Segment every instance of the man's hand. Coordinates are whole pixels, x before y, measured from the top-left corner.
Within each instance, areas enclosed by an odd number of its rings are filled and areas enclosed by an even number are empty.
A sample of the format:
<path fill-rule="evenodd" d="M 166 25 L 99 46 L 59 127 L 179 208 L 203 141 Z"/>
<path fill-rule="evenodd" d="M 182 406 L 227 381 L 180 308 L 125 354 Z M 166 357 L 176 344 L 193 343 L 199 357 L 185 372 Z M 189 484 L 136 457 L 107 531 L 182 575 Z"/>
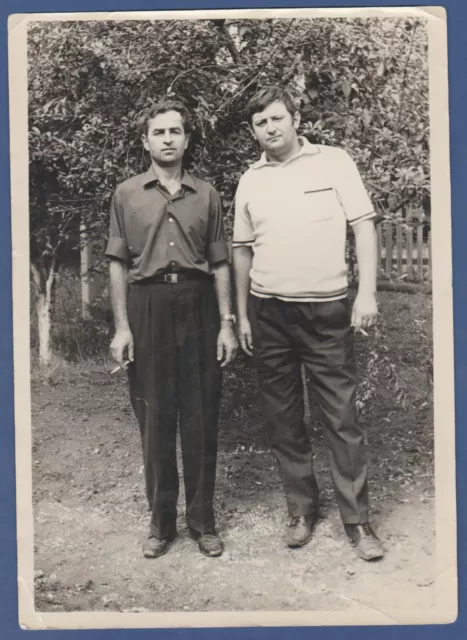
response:
<path fill-rule="evenodd" d="M 127 359 L 132 363 L 134 359 L 134 343 L 132 333 L 128 328 L 124 330 L 118 330 L 115 334 L 110 346 L 110 349 L 113 359 L 116 360 L 121 366 L 125 359 L 125 350 L 127 353 Z"/>
<path fill-rule="evenodd" d="M 222 361 L 221 367 L 224 367 L 230 363 L 235 357 L 238 347 L 238 343 L 231 323 L 222 324 L 218 337 L 217 344 L 217 357 L 218 361 Z"/>
<path fill-rule="evenodd" d="M 240 318 L 238 324 L 238 335 L 240 343 L 242 349 L 248 356 L 252 356 L 253 352 L 253 344 L 251 326 L 249 321 L 247 317 L 243 318 Z"/>
<path fill-rule="evenodd" d="M 353 306 L 351 324 L 355 329 L 357 331 L 369 328 L 375 324 L 377 318 L 378 312 L 376 298 L 375 294 L 369 294 L 369 295 L 358 293 Z"/>

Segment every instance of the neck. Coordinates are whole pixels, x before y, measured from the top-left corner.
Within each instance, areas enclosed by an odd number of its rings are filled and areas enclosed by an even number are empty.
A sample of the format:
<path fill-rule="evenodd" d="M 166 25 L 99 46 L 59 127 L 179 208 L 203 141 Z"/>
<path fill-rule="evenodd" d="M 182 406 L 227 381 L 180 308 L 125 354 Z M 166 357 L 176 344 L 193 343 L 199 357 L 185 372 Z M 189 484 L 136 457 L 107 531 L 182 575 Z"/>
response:
<path fill-rule="evenodd" d="M 162 166 L 158 164 L 152 159 L 152 166 L 155 174 L 162 184 L 178 182 L 181 182 L 183 171 L 181 163 L 171 166 Z"/>
<path fill-rule="evenodd" d="M 283 163 L 295 155 L 300 151 L 301 147 L 300 141 L 296 136 L 290 148 L 281 152 L 280 151 L 273 155 L 267 154 L 268 159 L 276 162 Z"/>

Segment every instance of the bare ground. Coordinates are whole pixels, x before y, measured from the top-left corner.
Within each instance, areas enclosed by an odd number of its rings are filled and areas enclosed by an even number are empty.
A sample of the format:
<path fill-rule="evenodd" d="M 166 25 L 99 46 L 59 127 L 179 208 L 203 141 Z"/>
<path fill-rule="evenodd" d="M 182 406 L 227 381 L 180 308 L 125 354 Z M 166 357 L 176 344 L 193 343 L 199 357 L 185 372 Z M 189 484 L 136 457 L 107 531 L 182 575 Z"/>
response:
<path fill-rule="evenodd" d="M 287 550 L 282 535 L 287 519 L 285 503 L 274 460 L 268 449 L 259 412 L 255 376 L 250 364 L 241 357 L 226 375 L 220 433 L 216 507 L 219 531 L 227 546 L 223 556 L 214 560 L 203 557 L 188 537 L 183 516 L 183 493 L 179 503 L 179 536 L 168 554 L 156 560 L 144 560 L 140 547 L 148 526 L 138 429 L 129 406 L 125 376 L 108 376 L 109 362 L 60 365 L 46 375 L 33 375 L 33 463 L 35 538 L 35 603 L 37 611 L 143 611 L 340 610 L 356 602 L 384 613 L 392 608 L 428 610 L 435 605 L 434 576 L 434 549 L 433 422 L 431 397 L 420 349 L 411 329 L 414 319 L 429 324 L 431 299 L 422 295 L 386 294 L 382 298 L 391 354 L 412 407 L 405 413 L 386 384 L 379 384 L 377 397 L 364 416 L 371 474 L 370 483 L 374 524 L 388 552 L 382 562 L 367 564 L 357 558 L 345 539 L 334 500 L 319 417 L 313 413 L 311 426 L 316 470 L 321 489 L 322 517 L 312 541 L 302 550 Z M 361 359 L 365 346 L 357 344 Z"/>

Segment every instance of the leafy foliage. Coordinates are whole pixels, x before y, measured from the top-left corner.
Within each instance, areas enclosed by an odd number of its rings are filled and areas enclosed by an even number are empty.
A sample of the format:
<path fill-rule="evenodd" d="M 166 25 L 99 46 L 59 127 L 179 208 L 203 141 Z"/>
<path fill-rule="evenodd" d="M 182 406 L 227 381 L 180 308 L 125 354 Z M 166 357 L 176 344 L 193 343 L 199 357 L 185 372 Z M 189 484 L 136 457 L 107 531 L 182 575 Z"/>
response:
<path fill-rule="evenodd" d="M 232 227 L 232 204 L 239 177 L 260 152 L 243 115 L 247 100 L 261 85 L 274 83 L 288 86 L 302 112 L 301 132 L 313 142 L 343 146 L 356 161 L 380 215 L 395 219 L 404 204 L 422 208 L 430 216 L 427 36 L 423 21 L 411 19 L 332 19 L 282 20 L 236 20 L 36 22 L 29 29 L 29 120 L 31 257 L 46 282 L 48 273 L 80 247 L 80 223 L 85 225 L 94 242 L 101 246 L 107 234 L 109 201 L 117 184 L 149 166 L 140 141 L 140 117 L 149 105 L 167 94 L 185 101 L 196 124 L 186 165 L 200 177 L 212 182 L 222 197 L 228 234 Z M 52 332 L 55 347 L 72 359 L 95 355 L 107 341 L 110 322 L 107 311 L 96 309 L 87 324 L 73 320 L 69 313 L 71 297 Z M 358 401 L 362 413 L 375 392 L 378 379 L 391 386 L 404 407 L 407 401 L 390 357 L 382 324 L 366 357 L 365 376 L 360 385 Z M 355 261 L 354 248 L 349 244 L 349 262 Z"/>
<path fill-rule="evenodd" d="M 71 248 L 79 245 L 79 223 L 85 223 L 100 243 L 107 233 L 108 207 L 113 190 L 121 180 L 145 169 L 148 161 L 140 143 L 139 118 L 150 103 L 169 93 L 185 101 L 193 115 L 196 128 L 187 162 L 197 175 L 214 183 L 224 204 L 228 232 L 232 223 L 232 202 L 239 177 L 259 153 L 242 114 L 247 100 L 262 83 L 279 83 L 289 86 L 302 110 L 302 131 L 312 142 L 342 145 L 355 158 L 369 190 L 383 215 L 392 215 L 405 201 L 429 210 L 429 166 L 426 33 L 423 21 L 408 19 L 329 19 L 297 20 L 128 21 L 33 23 L 29 33 L 29 82 L 31 253 L 33 259 L 64 258 Z"/>
<path fill-rule="evenodd" d="M 395 365 L 390 356 L 390 352 L 385 325 L 384 318 L 380 315 L 376 324 L 372 332 L 371 344 L 367 349 L 364 368 L 362 367 L 363 374 L 358 384 L 356 404 L 357 409 L 361 415 L 365 415 L 371 402 L 375 400 L 378 387 L 384 386 L 392 391 L 400 407 L 406 412 L 410 409 L 410 404 L 402 382 L 400 380 Z"/>

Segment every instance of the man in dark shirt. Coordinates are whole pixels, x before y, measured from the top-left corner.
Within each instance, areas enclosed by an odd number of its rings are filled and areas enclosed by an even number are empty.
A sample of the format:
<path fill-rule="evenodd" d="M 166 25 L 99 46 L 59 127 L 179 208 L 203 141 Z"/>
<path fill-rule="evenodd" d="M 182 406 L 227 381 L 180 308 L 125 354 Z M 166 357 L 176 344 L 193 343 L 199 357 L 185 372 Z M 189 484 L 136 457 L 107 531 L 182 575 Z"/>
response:
<path fill-rule="evenodd" d="M 106 254 L 110 259 L 110 285 L 116 332 L 111 344 L 112 355 L 122 365 L 127 358 L 131 402 L 141 431 L 147 497 L 151 514 L 150 532 L 142 547 L 145 557 L 156 557 L 165 553 L 175 536 L 179 482 L 176 454 L 177 421 L 179 422 L 186 501 L 186 520 L 191 535 L 197 540 L 200 551 L 207 556 L 220 556 L 224 545 L 216 533 L 213 506 L 217 450 L 217 432 L 221 385 L 221 368 L 233 359 L 237 346 L 233 325 L 235 319 L 231 312 L 231 292 L 228 251 L 224 237 L 220 198 L 212 186 L 192 176 L 182 169 L 183 157 L 188 145 L 191 127 L 185 107 L 175 102 L 165 102 L 154 106 L 148 113 L 144 124 L 143 143 L 151 158 L 151 166 L 147 172 L 127 180 L 117 188 L 111 205 L 110 230 Z"/>

